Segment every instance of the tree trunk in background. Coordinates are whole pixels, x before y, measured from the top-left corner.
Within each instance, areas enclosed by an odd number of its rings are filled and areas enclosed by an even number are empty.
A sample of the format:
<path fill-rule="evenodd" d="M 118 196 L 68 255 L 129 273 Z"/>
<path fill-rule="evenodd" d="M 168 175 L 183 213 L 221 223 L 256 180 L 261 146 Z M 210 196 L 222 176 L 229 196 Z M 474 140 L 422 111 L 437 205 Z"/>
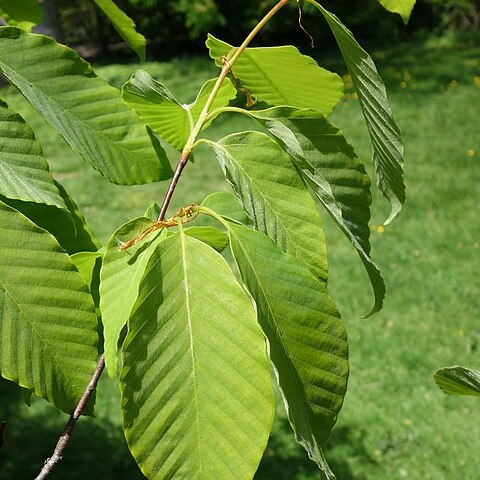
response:
<path fill-rule="evenodd" d="M 57 0 L 39 0 L 42 9 L 43 15 L 43 22 L 39 25 L 34 28 L 35 32 L 44 34 L 50 36 L 54 38 L 59 42 L 63 42 L 64 37 L 61 25 L 58 4 Z"/>

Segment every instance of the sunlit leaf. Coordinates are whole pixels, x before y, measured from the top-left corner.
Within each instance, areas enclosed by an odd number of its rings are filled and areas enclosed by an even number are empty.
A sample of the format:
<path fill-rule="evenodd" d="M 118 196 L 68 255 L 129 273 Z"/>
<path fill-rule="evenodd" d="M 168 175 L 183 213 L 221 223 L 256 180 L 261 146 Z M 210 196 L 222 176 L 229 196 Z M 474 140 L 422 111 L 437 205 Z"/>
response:
<path fill-rule="evenodd" d="M 216 251 L 221 252 L 227 247 L 229 242 L 228 237 L 225 233 L 218 229 L 210 226 L 193 226 L 185 229 L 185 234 L 202 241 L 216 250 Z"/>
<path fill-rule="evenodd" d="M 13 27 L 1 27 L 0 32 L 0 73 L 18 88 L 31 104 L 57 132 L 61 134 L 68 144 L 111 181 L 118 184 L 141 184 L 166 179 L 173 174 L 165 153 L 158 142 L 135 114 L 122 100 L 120 92 L 95 75 L 91 67 L 72 50 L 43 35 L 30 34 Z"/>
<path fill-rule="evenodd" d="M 370 181 L 362 164 L 340 130 L 326 119 L 320 112 L 309 109 L 299 109 L 291 107 L 277 107 L 260 111 L 249 111 L 248 113 L 270 131 L 291 157 L 305 182 L 355 248 L 366 268 L 375 294 L 375 302 L 370 314 L 381 311 L 385 290 L 385 286 L 379 270 L 370 257 L 369 228 L 371 196 L 370 191 Z"/>
<path fill-rule="evenodd" d="M 391 211 L 386 223 L 391 222 L 400 211 L 405 201 L 405 187 L 403 177 L 403 157 L 404 149 L 399 130 L 394 120 L 384 84 L 378 73 L 375 65 L 372 59 L 368 54 L 357 42 L 350 31 L 345 27 L 337 17 L 329 12 L 314 0 L 307 0 L 318 8 L 328 23 L 336 39 L 357 91 L 360 102 L 371 138 L 374 152 L 373 161 L 376 173 L 378 186 L 391 205 Z"/>
<path fill-rule="evenodd" d="M 266 102 L 272 105 L 290 105 L 298 107 L 308 107 L 317 109 L 325 115 L 329 115 L 341 99 L 343 95 L 343 82 L 339 76 L 322 68 L 310 57 L 302 55 L 294 46 L 247 48 L 238 59 L 232 69 L 234 74 L 248 91 L 260 101 Z M 222 66 L 222 57 L 231 58 L 237 49 L 209 34 L 206 44 L 212 57 L 218 66 Z"/>
<path fill-rule="evenodd" d="M 202 206 L 209 208 L 220 214 L 223 217 L 236 223 L 245 224 L 251 224 L 251 220 L 245 211 L 238 202 L 236 198 L 232 194 L 224 192 L 216 192 L 207 196 L 202 202 Z"/>
<path fill-rule="evenodd" d="M 345 329 L 334 303 L 321 283 L 295 258 L 283 252 L 265 235 L 240 225 L 230 224 L 229 228 L 231 248 L 243 280 L 256 302 L 260 323 L 269 341 L 270 356 L 275 368 L 287 411 L 298 442 L 306 449 L 311 459 L 315 461 L 328 479 L 334 478 L 323 453 L 343 402 L 348 378 L 348 349 Z"/>
<path fill-rule="evenodd" d="M 325 239 L 320 215 L 315 202 L 304 185 L 289 157 L 274 140 L 260 132 L 245 132 L 228 136 L 217 142 L 209 142 L 227 178 L 244 208 L 252 220 L 255 228 L 267 234 L 285 251 L 295 256 L 304 262 L 314 274 L 326 282 L 328 272 Z"/>
<path fill-rule="evenodd" d="M 379 0 L 380 3 L 388 10 L 401 16 L 405 24 L 407 24 L 410 18 L 413 9 L 416 3 L 416 0 Z"/>
<path fill-rule="evenodd" d="M 131 451 L 144 474 L 151 480 L 208 479 L 251 479 L 256 471 L 272 427 L 274 404 L 264 337 L 256 320 L 255 310 L 222 256 L 202 242 L 180 232 L 170 236 L 158 245 L 148 264 L 140 288 L 140 294 L 129 323 L 128 334 L 123 347 L 124 359 L 121 377 L 122 405 L 125 435 Z"/>
<path fill-rule="evenodd" d="M 188 139 L 191 130 L 198 119 L 205 104 L 215 84 L 215 79 L 210 80 L 205 83 L 198 95 L 196 100 L 191 104 L 182 104 L 177 100 L 169 89 L 155 80 L 146 72 L 139 69 L 122 88 L 124 101 L 136 111 L 137 115 L 157 133 L 177 150 L 182 150 Z M 211 107 L 211 111 L 228 104 L 231 99 L 235 98 L 237 92 L 227 78 L 222 85 Z M 210 121 L 204 125 L 206 129 L 209 125 Z"/>
<path fill-rule="evenodd" d="M 164 237 L 158 238 L 158 234 L 149 236 L 130 249 L 123 251 L 118 250 L 121 244 L 132 239 L 150 226 L 153 222 L 145 217 L 141 217 L 128 222 L 120 227 L 111 237 L 106 247 L 100 274 L 100 307 L 102 314 L 102 320 L 104 328 L 104 345 L 106 368 L 111 377 L 116 376 L 118 360 L 118 343 L 121 332 L 127 322 L 138 295 L 138 288 L 147 263 L 157 244 Z"/>
<path fill-rule="evenodd" d="M 94 310 L 94 305 L 86 284 L 69 257 L 50 234 L 39 228 L 24 216 L 0 201 L 0 276 L 0 375 L 48 400 L 67 413 L 71 413 L 82 395 L 96 366 L 97 352 L 97 321 Z"/>

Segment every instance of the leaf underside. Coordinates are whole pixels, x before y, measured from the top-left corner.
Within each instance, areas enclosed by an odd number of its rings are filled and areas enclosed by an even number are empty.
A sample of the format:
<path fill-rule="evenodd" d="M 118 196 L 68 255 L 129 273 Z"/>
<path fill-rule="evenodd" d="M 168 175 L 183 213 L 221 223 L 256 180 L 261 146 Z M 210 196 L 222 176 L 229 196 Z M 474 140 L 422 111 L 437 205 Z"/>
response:
<path fill-rule="evenodd" d="M 85 282 L 68 256 L 63 251 L 53 237 L 12 208 L 0 202 L 0 248 L 2 252 L 0 260 L 0 372 L 2 376 L 46 399 L 67 413 L 71 413 L 79 400 L 95 369 L 97 356 L 97 321 L 92 300 Z"/>
<path fill-rule="evenodd" d="M 480 371 L 458 366 L 448 367 L 437 370 L 434 375 L 434 380 L 443 392 L 449 395 L 457 395 L 480 396 Z"/>
<path fill-rule="evenodd" d="M 245 479 L 253 477 L 265 447 L 273 421 L 274 403 L 264 337 L 256 321 L 255 310 L 222 256 L 200 241 L 178 232 L 160 243 L 149 261 L 140 289 L 140 295 L 129 323 L 129 332 L 124 344 L 124 365 L 121 376 L 122 404 L 125 434 L 130 448 L 143 473 L 151 480 L 178 479 Z"/>
<path fill-rule="evenodd" d="M 122 100 L 120 92 L 95 75 L 91 67 L 72 50 L 43 35 L 30 34 L 13 27 L 1 27 L 0 32 L 0 73 L 18 88 L 31 104 L 65 140 L 75 150 L 113 183 L 129 185 L 146 183 L 170 178 L 172 172 L 165 153 L 156 140 L 152 139 L 146 127 L 135 114 Z"/>
<path fill-rule="evenodd" d="M 289 155 L 296 166 L 301 176 L 313 193 L 356 249 L 368 273 L 375 294 L 375 302 L 370 315 L 381 310 L 385 293 L 385 286 L 379 270 L 370 257 L 369 228 L 371 196 L 370 191 L 370 181 L 362 164 L 340 130 L 326 119 L 320 112 L 310 109 L 299 109 L 292 107 L 275 107 L 267 110 L 253 111 L 247 113 L 270 132 Z"/>
<path fill-rule="evenodd" d="M 302 108 L 314 108 L 326 115 L 330 114 L 343 96 L 343 82 L 339 76 L 322 68 L 310 57 L 302 55 L 294 46 L 247 48 L 238 59 L 232 68 L 235 77 L 241 80 L 243 86 L 260 101 L 273 105 L 290 105 Z M 214 37 L 209 35 L 206 44 L 211 57 L 218 66 L 222 66 L 222 57 L 231 58 L 235 52 L 236 48 Z"/>
<path fill-rule="evenodd" d="M 402 18 L 405 24 L 407 24 L 410 18 L 413 9 L 416 3 L 416 0 L 379 0 L 380 4 L 385 8 L 391 12 L 399 14 Z"/>
<path fill-rule="evenodd" d="M 405 186 L 403 176 L 403 157 L 404 149 L 399 130 L 394 120 L 384 84 L 371 57 L 357 42 L 352 34 L 335 15 L 329 12 L 318 3 L 313 0 L 311 2 L 319 9 L 329 25 L 335 37 L 357 92 L 370 135 L 374 152 L 373 161 L 376 173 L 378 187 L 389 201 L 391 206 L 391 212 L 385 223 L 391 222 L 400 211 L 405 201 Z"/>
<path fill-rule="evenodd" d="M 123 99 L 136 112 L 138 116 L 175 149 L 181 151 L 187 142 L 191 129 L 198 119 L 203 108 L 215 84 L 216 79 L 207 81 L 203 86 L 194 103 L 187 105 L 183 105 L 177 100 L 169 89 L 154 79 L 146 72 L 142 70 L 137 70 L 122 88 Z M 226 105 L 236 96 L 236 90 L 227 78 L 223 83 L 211 107 L 211 111 Z M 210 121 L 204 125 L 204 129 L 209 126 Z"/>

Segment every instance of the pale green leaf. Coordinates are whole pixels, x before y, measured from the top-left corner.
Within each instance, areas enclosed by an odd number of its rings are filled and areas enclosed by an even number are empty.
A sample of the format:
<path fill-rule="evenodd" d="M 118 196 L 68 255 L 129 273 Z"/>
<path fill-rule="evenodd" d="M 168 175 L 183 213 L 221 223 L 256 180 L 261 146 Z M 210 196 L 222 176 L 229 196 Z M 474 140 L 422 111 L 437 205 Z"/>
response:
<path fill-rule="evenodd" d="M 32 105 L 63 137 L 71 147 L 111 181 L 118 184 L 138 184 L 167 179 L 173 174 L 165 153 L 153 135 L 128 106 L 122 100 L 120 92 L 95 75 L 91 67 L 72 50 L 43 35 L 30 34 L 14 27 L 1 27 L 0 32 L 0 73 L 16 86 Z"/>
<path fill-rule="evenodd" d="M 37 0 L 0 0 L 0 15 L 9 25 L 16 26 L 24 30 L 29 31 L 36 25 L 42 23 L 42 12 L 39 4 Z"/>
<path fill-rule="evenodd" d="M 179 151 L 183 149 L 188 139 L 191 130 L 198 119 L 215 84 L 216 79 L 209 80 L 204 84 L 193 104 L 181 104 L 165 86 L 155 80 L 146 72 L 138 69 L 124 86 L 122 90 L 124 101 L 136 111 L 137 115 L 159 135 Z M 211 111 L 226 105 L 236 96 L 236 90 L 227 78 L 223 83 L 211 107 Z M 213 117 L 203 128 L 207 128 L 213 119 Z"/>
<path fill-rule="evenodd" d="M 275 107 L 267 110 L 247 112 L 272 133 L 285 150 L 290 155 L 303 179 L 355 248 L 364 264 L 374 290 L 375 302 L 370 315 L 381 310 L 385 292 L 385 286 L 379 270 L 370 257 L 369 228 L 371 196 L 370 191 L 370 181 L 362 164 L 340 130 L 326 119 L 320 112 L 309 109 L 298 109 L 291 107 Z"/>
<path fill-rule="evenodd" d="M 125 41 L 137 54 L 141 61 L 145 61 L 146 51 L 146 41 L 145 37 L 136 31 L 136 26 L 133 20 L 130 18 L 120 9 L 116 5 L 112 0 L 94 0 L 97 5 L 109 19 L 117 32 Z"/>
<path fill-rule="evenodd" d="M 247 48 L 238 59 L 232 68 L 235 77 L 241 80 L 244 87 L 260 101 L 266 102 L 272 105 L 290 105 L 298 107 L 308 107 L 317 109 L 326 115 L 330 114 L 343 96 L 343 82 L 339 76 L 322 68 L 310 57 L 302 55 L 294 46 Z M 222 56 L 230 60 L 237 49 L 230 45 L 209 35 L 206 44 L 212 57 L 218 66 L 222 66 Z"/>
<path fill-rule="evenodd" d="M 407 24 L 410 18 L 413 9 L 416 3 L 416 0 L 379 0 L 380 4 L 385 8 L 391 12 L 399 14 L 402 18 L 405 24 Z"/>
<path fill-rule="evenodd" d="M 449 395 L 457 395 L 480 396 L 480 371 L 475 370 L 459 366 L 455 366 L 451 367 L 447 367 L 437 370 L 434 375 L 434 380 L 443 392 Z"/>
<path fill-rule="evenodd" d="M 7 104 L 0 100 L 0 142 L 1 146 L 0 167 L 0 195 L 12 199 L 53 205 L 60 208 L 65 208 L 65 204 L 56 187 L 47 162 L 43 156 L 41 146 L 36 140 L 33 132 L 21 116 L 8 108 Z"/>
<path fill-rule="evenodd" d="M 371 138 L 374 153 L 373 160 L 377 178 L 377 185 L 391 205 L 391 212 L 385 223 L 391 222 L 400 211 L 405 201 L 405 187 L 403 177 L 403 158 L 404 148 L 399 130 L 394 120 L 384 84 L 378 73 L 375 65 L 372 59 L 368 54 L 357 42 L 350 31 L 343 25 L 337 17 L 326 10 L 319 4 L 313 0 L 307 0 L 319 9 L 327 21 L 336 39 L 357 91 L 360 102 Z"/>
<path fill-rule="evenodd" d="M 84 251 L 97 251 L 101 246 L 90 226 L 86 222 L 84 217 L 73 200 L 59 183 L 55 182 L 57 188 L 66 205 L 66 209 L 60 209 L 53 206 L 7 199 L 0 195 L 0 200 L 19 211 L 37 225 L 51 233 L 57 240 L 60 245 L 67 253 L 72 254 Z"/>
<path fill-rule="evenodd" d="M 193 226 L 185 229 L 185 234 L 197 239 L 205 243 L 216 250 L 216 251 L 221 252 L 229 245 L 228 236 L 223 232 L 217 228 L 209 226 Z"/>
<path fill-rule="evenodd" d="M 97 323 L 93 302 L 86 285 L 73 263 L 50 234 L 39 228 L 16 210 L 0 202 L 0 285 L 0 375 L 48 400 L 67 413 L 71 413 L 79 400 L 95 369 L 97 356 Z"/>
<path fill-rule="evenodd" d="M 100 299 L 99 289 L 100 285 L 100 271 L 102 260 L 102 253 L 98 251 L 96 252 L 89 252 L 81 252 L 71 255 L 71 259 L 77 268 L 82 277 L 89 288 L 91 294 L 97 309 L 98 316 L 100 317 L 99 305 Z"/>
<path fill-rule="evenodd" d="M 122 243 L 132 239 L 152 225 L 152 221 L 144 217 L 140 217 L 129 222 L 120 227 L 111 237 L 106 247 L 100 274 L 100 307 L 104 329 L 104 347 L 106 368 L 111 377 L 116 376 L 118 360 L 118 343 L 121 332 L 127 322 L 133 307 L 137 299 L 139 285 L 148 261 L 157 243 L 164 237 L 158 238 L 158 233 L 142 240 L 128 250 L 120 251 L 118 246 Z"/>
<path fill-rule="evenodd" d="M 334 478 L 325 459 L 323 452 L 342 405 L 347 386 L 348 372 L 348 348 L 345 328 L 334 303 L 321 283 L 295 258 L 283 252 L 265 235 L 240 225 L 230 224 L 229 228 L 231 248 L 243 280 L 256 302 L 259 320 L 268 340 L 270 355 L 276 371 L 281 392 L 285 401 L 288 414 L 298 442 L 306 449 L 311 459 L 315 461 L 328 479 Z"/>
<path fill-rule="evenodd" d="M 227 136 L 217 143 L 209 142 L 227 178 L 244 208 L 252 220 L 255 228 L 270 236 L 282 249 L 303 261 L 314 274 L 326 282 L 328 273 L 325 239 L 321 218 L 315 202 L 302 181 L 289 157 L 274 140 L 260 132 L 246 132 Z"/>
<path fill-rule="evenodd" d="M 222 256 L 200 241 L 178 232 L 160 243 L 149 261 L 140 289 L 140 295 L 129 323 L 129 331 L 124 344 L 124 365 L 121 376 L 122 406 L 125 433 L 129 447 L 144 474 L 151 480 L 251 479 L 256 471 L 272 427 L 274 404 L 265 340 L 256 320 L 255 310 Z"/>
<path fill-rule="evenodd" d="M 232 194 L 224 192 L 216 192 L 207 196 L 202 202 L 201 206 L 209 208 L 220 214 L 223 217 L 236 223 L 245 224 L 251 224 L 251 220 L 245 211 L 238 202 L 236 198 Z"/>

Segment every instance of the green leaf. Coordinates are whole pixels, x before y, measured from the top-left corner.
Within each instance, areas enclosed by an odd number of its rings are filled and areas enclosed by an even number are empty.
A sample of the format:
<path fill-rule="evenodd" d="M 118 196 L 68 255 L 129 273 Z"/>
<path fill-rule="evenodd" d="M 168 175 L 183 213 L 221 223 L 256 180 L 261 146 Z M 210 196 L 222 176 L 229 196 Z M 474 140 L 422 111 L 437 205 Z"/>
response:
<path fill-rule="evenodd" d="M 457 395 L 480 396 L 480 371 L 475 370 L 459 366 L 453 366 L 440 369 L 435 372 L 434 379 L 441 390 L 448 395 Z"/>
<path fill-rule="evenodd" d="M 106 247 L 100 274 L 100 307 L 104 329 L 104 347 L 106 368 L 112 378 L 116 375 L 118 362 L 118 343 L 121 331 L 127 323 L 130 314 L 138 296 L 139 285 L 148 261 L 158 242 L 163 239 L 165 235 L 154 235 L 144 239 L 128 250 L 120 251 L 119 244 L 132 239 L 152 225 L 152 221 L 142 216 L 121 226 L 111 237 Z"/>
<path fill-rule="evenodd" d="M 2 253 L 0 263 L 0 375 L 48 400 L 67 413 L 71 413 L 79 400 L 95 369 L 97 356 L 97 322 L 92 299 L 85 283 L 72 262 L 51 235 L 38 227 L 14 209 L 0 202 L 0 249 Z"/>
<path fill-rule="evenodd" d="M 289 157 L 274 140 L 262 133 L 256 132 L 246 132 L 227 136 L 217 143 L 208 141 L 243 207 L 251 218 L 255 228 L 270 236 L 282 249 L 303 261 L 314 274 L 326 282 L 328 273 L 325 239 L 321 218 L 315 202 L 304 185 Z"/>
<path fill-rule="evenodd" d="M 134 457 L 145 475 L 151 480 L 176 479 L 230 479 L 247 480 L 253 477 L 266 445 L 273 421 L 274 405 L 265 340 L 256 320 L 255 310 L 222 256 L 200 241 L 178 232 L 159 244 L 148 264 L 140 289 L 140 295 L 129 323 L 129 332 L 124 344 L 124 365 L 121 376 L 122 404 L 125 436 Z"/>
<path fill-rule="evenodd" d="M 99 293 L 100 279 L 100 273 L 102 254 L 101 252 L 80 252 L 70 256 L 70 258 L 77 268 L 85 282 L 88 286 L 96 307 L 99 308 L 100 297 Z M 98 309 L 96 313 L 100 313 Z"/>
<path fill-rule="evenodd" d="M 417 0 L 379 0 L 380 4 L 389 11 L 395 13 L 399 14 L 402 18 L 405 24 L 407 24 L 410 18 L 411 14 Z"/>
<path fill-rule="evenodd" d="M 155 202 L 152 202 L 147 209 L 144 215 L 143 216 L 153 221 L 155 221 L 158 219 L 161 209 L 159 205 Z"/>
<path fill-rule="evenodd" d="M 198 119 L 215 84 L 217 79 L 209 80 L 204 84 L 193 104 L 181 104 L 174 96 L 167 87 L 156 81 L 146 71 L 138 70 L 122 88 L 123 98 L 128 105 L 133 108 L 142 120 L 146 123 L 159 135 L 179 151 L 183 149 L 188 139 L 191 130 Z M 226 105 L 236 96 L 236 90 L 227 78 L 223 83 L 211 107 L 211 111 Z M 210 125 L 212 119 L 204 125 L 204 129 Z"/>
<path fill-rule="evenodd" d="M 210 226 L 194 226 L 185 229 L 185 234 L 197 239 L 205 243 L 216 250 L 216 251 L 221 252 L 227 247 L 229 242 L 228 237 L 225 233 L 218 229 Z"/>
<path fill-rule="evenodd" d="M 202 202 L 201 206 L 209 208 L 220 214 L 223 217 L 230 221 L 242 224 L 251 224 L 251 220 L 245 211 L 238 202 L 236 198 L 232 194 L 224 192 L 216 192 L 208 195 Z"/>
<path fill-rule="evenodd" d="M 326 10 L 314 0 L 307 0 L 320 10 L 328 23 L 337 41 L 357 92 L 371 138 L 374 152 L 373 161 L 376 173 L 378 187 L 389 201 L 391 206 L 391 212 L 385 223 L 390 223 L 400 211 L 405 201 L 405 187 L 403 177 L 403 158 L 404 148 L 399 130 L 394 120 L 384 84 L 378 73 L 372 58 L 367 53 L 357 42 L 350 31 L 343 25 L 337 17 Z"/>
<path fill-rule="evenodd" d="M 2 149 L 2 154 L 0 158 L 0 194 L 8 198 L 30 202 L 49 204 L 61 208 L 65 208 L 65 204 L 59 193 L 49 169 L 48 164 L 43 156 L 40 144 L 36 140 L 33 132 L 20 115 L 9 109 L 7 104 L 0 100 L 0 141 Z"/>
<path fill-rule="evenodd" d="M 43 35 L 30 34 L 14 27 L 1 27 L 0 32 L 0 71 L 10 82 L 16 86 L 32 105 L 54 129 L 58 131 L 72 148 L 78 152 L 113 183 L 131 185 L 163 180 L 172 176 L 172 171 L 165 153 L 151 133 L 135 114 L 122 100 L 120 92 L 95 75 L 91 67 L 72 50 Z M 153 140 L 156 150 L 152 146 Z"/>
<path fill-rule="evenodd" d="M 144 62 L 146 55 L 146 41 L 145 37 L 136 31 L 136 26 L 133 20 L 126 15 L 122 10 L 118 8 L 112 0 L 94 0 L 97 5 L 109 19 L 117 32 L 125 41 L 137 54 L 141 61 Z"/>
<path fill-rule="evenodd" d="M 317 463 L 328 479 L 334 478 L 325 459 L 323 452 L 342 405 L 347 386 L 348 372 L 348 349 L 345 329 L 334 303 L 321 283 L 295 258 L 283 252 L 265 235 L 240 225 L 230 224 L 229 228 L 231 248 L 243 280 L 256 302 L 260 323 L 268 339 L 271 359 L 276 370 L 279 384 L 297 440 L 307 451 L 311 459 Z"/>
<path fill-rule="evenodd" d="M 82 214 L 73 200 L 59 183 L 55 182 L 57 188 L 66 205 L 66 209 L 59 209 L 53 206 L 12 200 L 0 196 L 0 200 L 19 211 L 37 225 L 51 233 L 55 237 L 62 248 L 70 255 L 76 253 L 84 251 L 97 251 L 101 246 L 90 227 L 86 222 Z"/>
<path fill-rule="evenodd" d="M 302 177 L 329 214 L 356 249 L 368 273 L 375 295 L 375 303 L 369 315 L 381 310 L 385 293 L 385 286 L 379 270 L 370 257 L 369 228 L 371 196 L 370 191 L 370 181 L 352 146 L 348 144 L 342 132 L 325 118 L 320 112 L 309 109 L 298 109 L 291 107 L 276 107 L 267 110 L 246 112 L 271 132 L 279 143 L 291 157 Z"/>
<path fill-rule="evenodd" d="M 343 82 L 339 76 L 322 68 L 310 57 L 302 55 L 294 46 L 273 47 L 247 48 L 238 59 L 232 69 L 235 76 L 242 81 L 243 86 L 259 100 L 274 105 L 290 105 L 298 107 L 309 107 L 317 109 L 328 116 L 342 98 L 344 89 Z M 229 59 L 233 56 L 237 49 L 209 34 L 206 44 L 211 57 L 218 66 L 222 66 L 222 57 Z"/>
<path fill-rule="evenodd" d="M 37 0 L 0 0 L 0 15 L 9 25 L 17 26 L 23 30 L 30 31 L 32 27 L 42 22 L 42 12 L 39 4 Z"/>

